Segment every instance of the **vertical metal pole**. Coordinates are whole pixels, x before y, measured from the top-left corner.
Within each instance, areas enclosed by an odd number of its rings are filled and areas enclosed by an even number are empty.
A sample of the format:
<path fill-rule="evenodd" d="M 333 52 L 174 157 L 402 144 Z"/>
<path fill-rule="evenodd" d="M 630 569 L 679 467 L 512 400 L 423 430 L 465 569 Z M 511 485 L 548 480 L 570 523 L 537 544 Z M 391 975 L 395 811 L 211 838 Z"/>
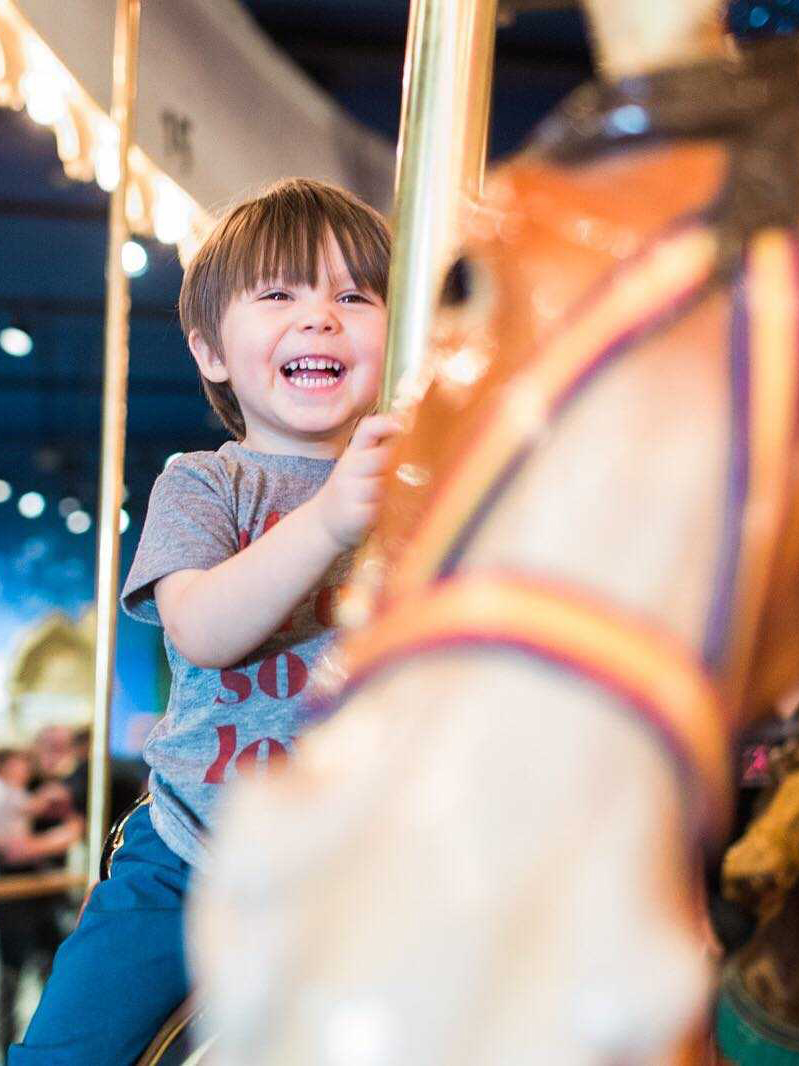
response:
<path fill-rule="evenodd" d="M 463 143 L 460 155 L 460 192 L 469 199 L 476 200 L 482 195 L 489 136 L 497 19 L 497 0 L 478 0 L 468 6 L 460 36 L 460 53 L 459 65 L 464 72 L 465 84 L 463 88 L 464 101 L 459 126 L 463 136 Z"/>
<path fill-rule="evenodd" d="M 108 818 L 109 778 L 109 725 L 114 678 L 119 560 L 119 520 L 123 487 L 128 368 L 129 310 L 129 283 L 122 267 L 122 246 L 127 239 L 126 200 L 128 181 L 128 156 L 135 116 L 140 8 L 140 0 L 117 0 L 113 64 L 112 117 L 119 131 L 119 181 L 110 200 L 106 284 L 103 407 L 96 578 L 97 616 L 97 641 L 93 723 L 89 778 L 88 872 L 90 881 L 97 877 Z"/>
<path fill-rule="evenodd" d="M 386 359 L 380 405 L 386 411 L 399 394 L 418 374 L 424 359 L 435 300 L 453 237 L 461 195 L 477 197 L 481 190 L 485 160 L 498 0 L 412 0 L 406 53 L 394 207 L 395 234 L 388 293 L 389 313 Z"/>

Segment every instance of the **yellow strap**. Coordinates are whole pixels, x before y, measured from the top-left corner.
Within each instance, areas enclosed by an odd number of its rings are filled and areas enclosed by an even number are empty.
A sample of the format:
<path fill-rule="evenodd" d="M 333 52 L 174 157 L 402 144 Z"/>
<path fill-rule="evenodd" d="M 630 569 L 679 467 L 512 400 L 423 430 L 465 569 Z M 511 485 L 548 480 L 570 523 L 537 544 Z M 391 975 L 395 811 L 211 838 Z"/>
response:
<path fill-rule="evenodd" d="M 799 400 L 799 277 L 796 236 L 780 228 L 761 231 L 753 240 L 747 256 L 746 300 L 749 316 L 748 438 L 747 443 L 747 496 L 741 520 L 741 542 L 731 623 L 733 630 L 725 666 L 731 676 L 731 691 L 739 694 L 744 687 L 753 647 L 768 596 L 783 593 L 772 588 L 774 565 L 787 516 L 795 457 Z"/>
<path fill-rule="evenodd" d="M 417 653 L 468 645 L 515 648 L 533 657 L 555 663 L 617 693 L 655 727 L 694 781 L 702 827 L 717 835 L 726 825 L 730 792 L 730 771 L 727 733 L 716 687 L 691 652 L 670 636 L 634 616 L 567 588 L 516 573 L 459 574 L 393 604 L 364 630 L 351 633 L 344 644 L 344 667 L 349 675 L 347 688 L 358 685 L 377 670 Z"/>

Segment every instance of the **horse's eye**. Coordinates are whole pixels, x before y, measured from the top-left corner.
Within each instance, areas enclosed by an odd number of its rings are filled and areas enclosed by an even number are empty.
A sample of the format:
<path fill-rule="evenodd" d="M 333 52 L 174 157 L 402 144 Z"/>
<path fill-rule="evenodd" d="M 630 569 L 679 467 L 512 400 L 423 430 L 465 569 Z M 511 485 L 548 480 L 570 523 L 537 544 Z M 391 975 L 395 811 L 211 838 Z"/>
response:
<path fill-rule="evenodd" d="M 474 293 L 474 274 L 472 265 L 469 260 L 464 257 L 459 257 L 451 266 L 446 276 L 441 290 L 440 305 L 446 307 L 458 306 L 468 301 Z"/>

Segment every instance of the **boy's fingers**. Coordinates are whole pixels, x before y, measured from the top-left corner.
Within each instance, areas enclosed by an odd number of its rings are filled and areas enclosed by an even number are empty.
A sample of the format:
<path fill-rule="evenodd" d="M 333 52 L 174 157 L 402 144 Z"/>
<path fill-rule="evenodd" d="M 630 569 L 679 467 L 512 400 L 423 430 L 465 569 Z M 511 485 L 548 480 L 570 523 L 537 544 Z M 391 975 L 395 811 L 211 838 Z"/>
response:
<path fill-rule="evenodd" d="M 351 448 L 361 449 L 370 447 L 379 444 L 382 440 L 396 436 L 402 429 L 401 423 L 396 417 L 386 414 L 365 417 L 359 424 L 350 443 Z"/>
<path fill-rule="evenodd" d="M 391 448 L 387 446 L 380 446 L 366 449 L 355 453 L 351 458 L 348 468 L 349 475 L 358 479 L 388 473 L 392 452 Z"/>

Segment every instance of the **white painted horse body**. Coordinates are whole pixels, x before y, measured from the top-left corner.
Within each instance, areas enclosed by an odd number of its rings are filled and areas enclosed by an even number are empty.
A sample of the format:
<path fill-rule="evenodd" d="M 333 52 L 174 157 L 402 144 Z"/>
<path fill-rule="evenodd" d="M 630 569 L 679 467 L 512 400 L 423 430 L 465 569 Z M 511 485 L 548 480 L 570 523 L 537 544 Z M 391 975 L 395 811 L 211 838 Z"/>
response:
<path fill-rule="evenodd" d="M 224 1066 L 657 1066 L 678 1061 L 686 1034 L 701 1015 L 711 983 L 697 899 L 699 816 L 707 812 L 702 775 L 672 754 L 659 726 L 638 715 L 598 671 L 579 671 L 504 641 L 425 641 L 367 673 L 331 719 L 307 735 L 287 772 L 244 781 L 232 797 L 193 919 L 203 983 Z M 466 243 L 478 271 L 477 296 L 441 316 L 433 385 L 396 467 L 403 487 L 366 563 L 383 562 L 382 595 L 401 599 L 407 587 L 396 574 L 425 568 L 412 492 L 446 515 L 441 499 L 458 475 L 457 455 L 484 427 L 473 413 L 478 392 L 513 415 L 516 389 L 527 445 L 504 492 L 493 496 L 448 566 L 452 581 L 480 574 L 548 582 L 640 623 L 707 667 L 731 716 L 742 708 L 764 603 L 743 626 L 728 602 L 721 639 L 712 625 L 724 606 L 720 557 L 728 550 L 731 393 L 728 344 L 737 305 L 726 280 L 672 317 L 661 307 L 650 334 L 643 327 L 556 409 L 526 402 L 558 367 L 558 334 L 603 298 L 602 279 L 630 270 L 656 239 L 659 277 L 673 281 L 686 261 L 685 247 L 667 237 L 673 223 L 709 203 L 725 179 L 725 152 L 704 141 L 595 159 L 577 169 L 535 161 L 511 166 L 495 178 Z M 457 413 L 429 488 L 423 458 L 438 450 L 414 442 L 437 428 L 445 406 Z M 771 556 L 783 513 L 772 515 L 757 507 L 741 519 L 743 548 L 762 526 Z M 713 226 L 692 245 L 697 256 L 720 257 Z M 498 349 L 514 363 L 503 375 L 484 370 Z M 521 389 L 526 362 L 543 369 L 529 393 Z M 765 244 L 760 259 L 767 264 L 782 253 Z M 751 292 L 766 293 L 755 272 L 747 283 Z"/>
<path fill-rule="evenodd" d="M 225 1063 L 367 1064 L 581 1064 L 619 1061 L 651 1062 L 702 1008 L 706 975 L 697 930 L 692 926 L 678 783 L 648 736 L 625 725 L 611 706 L 604 721 L 596 695 L 530 672 L 529 666 L 486 657 L 467 662 L 430 660 L 411 675 L 377 686 L 342 712 L 333 731 L 321 731 L 304 751 L 313 780 L 281 797 L 269 792 L 265 818 L 263 790 L 253 781 L 236 798 L 205 901 L 213 915 L 205 931 L 205 952 L 215 960 L 209 991 Z M 555 723 L 533 713 L 513 714 L 514 726 L 497 731 L 498 697 L 523 708 L 533 698 L 561 708 Z M 315 767 L 315 745 L 329 764 Z M 273 872 L 268 855 L 281 855 L 280 868 Z"/>

